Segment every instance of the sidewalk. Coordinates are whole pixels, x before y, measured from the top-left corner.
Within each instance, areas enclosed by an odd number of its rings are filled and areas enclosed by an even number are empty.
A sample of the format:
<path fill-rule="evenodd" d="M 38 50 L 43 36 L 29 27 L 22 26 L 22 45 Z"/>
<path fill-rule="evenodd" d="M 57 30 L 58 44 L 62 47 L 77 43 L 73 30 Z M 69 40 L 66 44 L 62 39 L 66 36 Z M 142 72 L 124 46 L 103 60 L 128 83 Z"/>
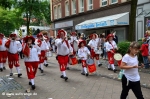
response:
<path fill-rule="evenodd" d="M 121 89 L 122 89 L 121 82 L 111 79 L 109 79 L 106 77 L 105 76 L 111 77 L 116 76 L 117 78 L 117 73 L 113 73 L 112 71 L 108 71 L 106 68 L 102 67 L 97 67 L 97 74 L 92 74 L 87 77 L 80 74 L 81 72 L 81 64 L 73 66 L 70 66 L 71 69 L 66 71 L 67 74 L 69 78 L 67 82 L 60 78 L 60 73 L 58 64 L 54 56 L 49 58 L 49 65 L 48 67 L 44 67 L 44 73 L 42 74 L 38 71 L 35 80 L 36 90 L 32 91 L 32 89 L 29 94 L 33 94 L 29 96 L 25 95 L 14 95 L 9 98 L 8 99 L 120 99 Z M 19 84 L 23 87 L 22 89 L 14 90 L 10 91 L 13 93 L 17 93 L 17 94 L 21 93 L 25 93 L 25 90 L 30 88 L 29 84 L 28 86 L 28 81 L 26 73 L 26 71 L 23 60 L 20 60 L 21 67 L 20 68 L 23 75 L 22 78 L 18 78 L 15 74 L 12 78 L 14 78 L 16 85 L 17 83 Z M 143 88 L 142 87 L 142 91 L 145 99 L 150 99 L 150 94 L 149 96 L 150 91 L 149 89 Z M 8 66 L 7 68 L 4 72 L 0 72 L 1 77 L 9 74 L 9 71 Z M 127 99 L 136 99 L 132 91 L 130 89 L 129 95 Z M 7 99 L 7 95 L 4 95 L 0 94 L 0 99 Z M 16 72 L 15 68 L 14 67 L 13 72 Z M 0 87 L 1 89 L 1 84 Z"/>

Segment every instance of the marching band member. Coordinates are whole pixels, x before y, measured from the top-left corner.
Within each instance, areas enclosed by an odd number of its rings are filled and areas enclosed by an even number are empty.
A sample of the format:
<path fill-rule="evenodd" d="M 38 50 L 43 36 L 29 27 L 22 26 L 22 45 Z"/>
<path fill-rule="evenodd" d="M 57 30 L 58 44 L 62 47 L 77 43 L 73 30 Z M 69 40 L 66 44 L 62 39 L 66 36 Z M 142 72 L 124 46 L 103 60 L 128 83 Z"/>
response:
<path fill-rule="evenodd" d="M 41 53 L 40 47 L 39 46 L 34 44 L 35 39 L 34 38 L 33 36 L 27 36 L 24 38 L 25 44 L 23 49 L 23 53 L 25 56 L 24 60 L 26 68 L 27 74 L 29 81 L 29 85 L 31 85 L 31 87 L 34 91 L 35 87 L 34 80 L 37 70 L 39 62 L 39 56 Z"/>
<path fill-rule="evenodd" d="M 13 76 L 12 70 L 13 66 L 13 64 L 16 68 L 18 73 L 18 77 L 22 76 L 22 74 L 20 72 L 19 65 L 20 67 L 19 62 L 19 58 L 18 51 L 19 53 L 22 49 L 22 46 L 20 42 L 18 41 L 16 41 L 16 39 L 17 35 L 15 33 L 11 33 L 13 34 L 10 34 L 10 38 L 5 44 L 5 46 L 8 50 L 8 62 L 10 70 L 11 70 L 10 75 L 11 76 Z"/>
<path fill-rule="evenodd" d="M 99 46 L 98 45 L 97 34 L 91 34 L 90 37 L 91 39 L 88 44 L 90 46 L 91 50 L 91 56 L 92 58 L 96 58 L 97 63 L 99 67 L 102 65 L 99 60 L 99 54 L 97 54 L 96 55 L 95 50 L 97 50 Z"/>
<path fill-rule="evenodd" d="M 65 73 L 66 68 L 69 58 L 69 54 L 73 54 L 73 50 L 71 46 L 66 39 L 67 32 L 64 30 L 62 29 L 58 31 L 58 37 L 59 35 L 60 39 L 58 39 L 56 43 L 57 47 L 57 58 L 60 68 L 61 73 L 62 71 L 62 75 L 60 77 L 66 80 L 64 81 L 67 81 L 68 77 L 66 75 L 66 71 Z"/>
<path fill-rule="evenodd" d="M 77 35 L 76 37 L 77 33 L 76 32 L 72 32 L 71 34 L 70 41 L 71 46 L 73 47 L 73 44 L 74 41 L 77 41 Z M 73 48 L 73 53 L 75 56 L 76 52 L 74 49 L 75 48 Z"/>
<path fill-rule="evenodd" d="M 111 68 L 113 69 L 114 73 L 118 70 L 115 69 L 114 62 L 114 56 L 115 50 L 117 50 L 118 49 L 116 44 L 114 40 L 113 42 L 113 36 L 114 38 L 113 34 L 109 34 L 106 39 L 107 40 L 106 45 L 106 50 L 108 58 L 109 63 L 108 68 L 108 70 L 111 70 Z M 110 66 L 111 66 L 112 67 L 110 67 Z"/>
<path fill-rule="evenodd" d="M 90 52 L 86 46 L 86 42 L 83 40 L 84 41 L 80 41 L 79 44 L 78 54 L 79 58 L 81 58 L 82 67 L 81 74 L 84 75 L 88 76 L 89 75 L 87 71 L 87 63 L 86 65 L 87 56 L 90 55 Z"/>
<path fill-rule="evenodd" d="M 4 65 L 6 62 L 7 57 L 7 53 L 6 49 L 5 44 L 7 40 L 7 39 L 4 38 L 4 34 L 0 33 L 0 71 L 2 71 L 6 69 Z"/>
<path fill-rule="evenodd" d="M 40 42 L 39 46 L 41 50 L 40 61 L 39 68 L 41 71 L 42 74 L 44 72 L 43 68 L 44 62 L 45 56 L 46 58 L 46 53 L 49 49 L 47 44 L 43 37 L 43 34 L 41 33 L 40 32 L 37 36 L 38 40 L 36 40 L 36 42 Z"/>

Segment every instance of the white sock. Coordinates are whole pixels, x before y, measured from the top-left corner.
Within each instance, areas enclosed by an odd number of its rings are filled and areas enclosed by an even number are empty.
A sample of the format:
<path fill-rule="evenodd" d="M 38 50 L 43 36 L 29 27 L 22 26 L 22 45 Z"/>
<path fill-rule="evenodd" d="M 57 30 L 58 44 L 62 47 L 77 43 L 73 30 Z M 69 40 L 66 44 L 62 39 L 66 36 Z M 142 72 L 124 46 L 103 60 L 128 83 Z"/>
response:
<path fill-rule="evenodd" d="M 47 60 L 44 60 L 44 64 L 47 64 Z"/>
<path fill-rule="evenodd" d="M 111 64 L 108 64 L 108 68 L 111 68 Z"/>
<path fill-rule="evenodd" d="M 4 67 L 4 63 L 1 63 L 1 67 L 3 68 Z"/>
<path fill-rule="evenodd" d="M 81 73 L 84 73 L 84 68 L 82 68 Z"/>
<path fill-rule="evenodd" d="M 32 85 L 34 85 L 34 79 L 29 80 L 31 81 Z"/>
<path fill-rule="evenodd" d="M 98 60 L 96 60 L 98 65 L 100 64 L 100 61 Z"/>
<path fill-rule="evenodd" d="M 64 77 L 66 77 L 66 72 L 64 71 L 62 71 Z"/>
<path fill-rule="evenodd" d="M 83 68 L 85 73 L 87 73 L 87 68 L 85 67 Z"/>
<path fill-rule="evenodd" d="M 12 73 L 12 69 L 10 69 L 10 73 Z"/>
<path fill-rule="evenodd" d="M 112 69 L 115 70 L 115 68 L 114 64 L 111 64 Z"/>
<path fill-rule="evenodd" d="M 2 63 L 0 63 L 0 68 L 2 68 Z"/>
<path fill-rule="evenodd" d="M 40 67 L 43 71 L 43 63 L 40 63 Z"/>
<path fill-rule="evenodd" d="M 18 73 L 19 74 L 20 74 L 20 70 L 19 67 L 16 67 L 16 69 Z"/>
<path fill-rule="evenodd" d="M 69 63 L 68 62 L 66 67 L 69 67 Z"/>

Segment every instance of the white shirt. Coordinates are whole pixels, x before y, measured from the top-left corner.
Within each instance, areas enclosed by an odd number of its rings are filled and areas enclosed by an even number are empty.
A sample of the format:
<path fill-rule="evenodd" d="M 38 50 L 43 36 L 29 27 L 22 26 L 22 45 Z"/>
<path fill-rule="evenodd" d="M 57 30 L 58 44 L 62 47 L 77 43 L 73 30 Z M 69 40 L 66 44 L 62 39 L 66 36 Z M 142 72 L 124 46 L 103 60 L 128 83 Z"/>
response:
<path fill-rule="evenodd" d="M 0 45 L 0 51 L 6 51 L 7 47 L 6 49 L 5 44 L 7 40 L 8 39 L 3 38 L 2 41 L 2 45 Z"/>
<path fill-rule="evenodd" d="M 130 69 L 125 69 L 124 72 L 125 77 L 130 81 L 131 81 L 135 82 L 140 80 L 140 77 L 138 72 L 138 68 L 132 68 Z M 129 66 L 138 66 L 138 60 L 137 56 L 133 57 L 132 57 L 127 54 L 123 56 L 125 57 L 122 58 L 122 62 L 126 63 L 128 67 Z"/>
<path fill-rule="evenodd" d="M 32 49 L 31 47 L 30 49 L 30 53 L 29 57 L 25 57 L 24 60 L 26 62 L 35 62 L 39 61 L 39 59 L 38 55 L 41 54 L 41 50 L 39 46 L 37 45 L 33 45 Z"/>
<path fill-rule="evenodd" d="M 18 41 L 11 40 L 10 43 L 10 45 L 8 49 L 8 53 L 9 52 L 13 54 L 17 54 L 16 53 L 21 51 L 22 50 L 22 46 L 20 42 Z"/>
<path fill-rule="evenodd" d="M 115 42 L 116 41 L 111 41 L 111 45 L 110 42 L 106 42 L 106 52 L 108 52 L 112 49 L 118 48 L 117 47 L 117 46 Z"/>
<path fill-rule="evenodd" d="M 91 46 L 92 49 L 97 49 L 98 47 L 98 40 L 95 39 L 94 41 L 93 39 L 89 41 L 88 45 Z"/>
<path fill-rule="evenodd" d="M 69 49 L 65 41 L 62 43 L 62 39 L 59 39 L 59 41 L 58 39 L 56 43 L 57 47 L 57 54 L 59 55 L 63 55 L 64 56 L 70 54 L 70 52 L 73 52 L 73 49 L 69 43 L 68 41 Z"/>
<path fill-rule="evenodd" d="M 83 47 L 83 48 L 78 49 L 78 56 L 79 58 L 83 57 L 85 57 L 81 59 L 83 60 L 86 60 L 87 59 L 87 55 L 90 55 L 90 52 L 87 47 Z"/>
<path fill-rule="evenodd" d="M 49 48 L 45 40 L 43 40 L 41 46 L 40 45 L 41 50 L 49 50 Z"/>
<path fill-rule="evenodd" d="M 73 43 L 74 40 L 77 40 L 77 38 L 78 37 L 74 36 L 69 37 L 71 38 L 70 43 Z"/>

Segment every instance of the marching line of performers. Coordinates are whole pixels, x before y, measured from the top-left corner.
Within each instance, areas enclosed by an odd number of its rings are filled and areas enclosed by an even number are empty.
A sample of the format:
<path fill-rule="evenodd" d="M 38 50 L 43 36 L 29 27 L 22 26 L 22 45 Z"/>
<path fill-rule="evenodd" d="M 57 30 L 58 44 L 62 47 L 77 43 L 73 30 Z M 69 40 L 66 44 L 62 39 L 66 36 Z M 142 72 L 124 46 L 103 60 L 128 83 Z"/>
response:
<path fill-rule="evenodd" d="M 22 52 L 24 56 L 24 63 L 26 67 L 27 75 L 29 80 L 29 84 L 34 91 L 35 87 L 35 84 L 34 79 L 38 68 L 43 74 L 44 70 L 44 64 L 46 67 L 48 66 L 46 54 L 52 49 L 47 33 L 42 33 L 42 32 L 38 34 L 36 39 L 32 36 L 27 36 L 23 38 L 23 42 L 22 44 L 18 41 L 16 40 L 17 36 L 15 33 L 10 34 L 9 39 L 5 38 L 4 34 L 0 33 L 0 70 L 1 72 L 6 69 L 5 66 L 6 60 L 8 56 L 8 63 L 10 70 L 10 76 L 13 76 L 13 68 L 15 65 L 18 74 L 18 78 L 22 76 L 22 73 L 20 71 L 19 57 L 18 53 L 22 51 Z M 69 61 L 71 57 L 76 57 L 76 54 L 81 62 L 82 66 L 81 74 L 87 76 L 89 75 L 87 68 L 88 68 L 87 59 L 92 58 L 90 59 L 95 59 L 95 66 L 96 64 L 100 67 L 102 65 L 99 58 L 101 53 L 101 46 L 100 41 L 97 34 L 94 33 L 90 35 L 90 39 L 91 39 L 87 45 L 86 41 L 81 38 L 77 39 L 77 33 L 72 31 L 71 35 L 70 40 L 67 40 L 67 32 L 62 29 L 58 31 L 56 40 L 54 42 L 57 47 L 56 52 L 56 58 L 59 64 L 61 74 L 60 77 L 66 81 L 68 80 L 68 75 L 67 77 L 66 71 L 67 67 L 69 70 Z M 106 50 L 108 58 L 109 65 L 108 66 L 108 71 L 112 69 L 115 73 L 116 71 L 114 64 L 114 57 L 113 57 L 116 50 L 118 49 L 116 44 L 113 40 L 114 35 L 110 34 L 109 34 L 106 39 L 107 40 L 106 45 Z M 93 70 L 96 71 L 96 70 L 97 69 Z"/>

